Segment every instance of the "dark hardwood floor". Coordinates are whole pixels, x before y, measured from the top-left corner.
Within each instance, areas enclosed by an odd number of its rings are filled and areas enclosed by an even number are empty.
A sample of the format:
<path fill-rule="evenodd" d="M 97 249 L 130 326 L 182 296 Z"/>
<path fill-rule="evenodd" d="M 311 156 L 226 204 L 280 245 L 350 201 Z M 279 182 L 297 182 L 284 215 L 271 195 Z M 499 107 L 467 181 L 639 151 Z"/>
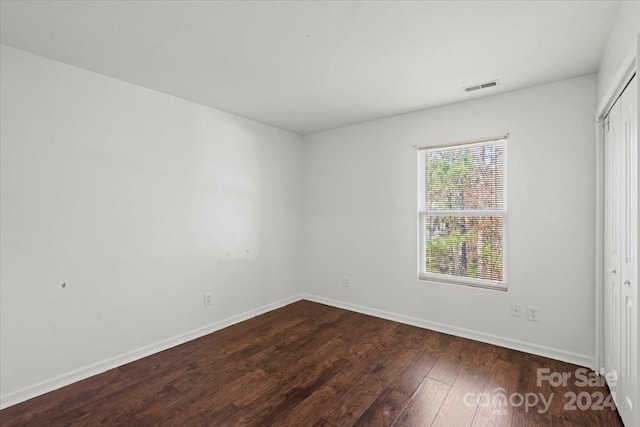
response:
<path fill-rule="evenodd" d="M 68 425 L 72 426 L 115 425 L 225 426 L 230 425 L 275 426 L 344 426 L 357 425 L 432 426 L 622 426 L 615 410 L 590 408 L 609 395 L 604 386 L 580 387 L 575 374 L 578 366 L 305 301 L 301 301 L 200 338 L 0 411 L 1 426 Z M 537 384 L 537 368 L 572 374 L 566 384 L 553 388 L 547 380 Z M 571 393 L 582 394 L 575 403 L 576 411 L 564 407 L 571 403 Z M 499 395 L 503 395 L 514 404 L 500 405 Z"/>

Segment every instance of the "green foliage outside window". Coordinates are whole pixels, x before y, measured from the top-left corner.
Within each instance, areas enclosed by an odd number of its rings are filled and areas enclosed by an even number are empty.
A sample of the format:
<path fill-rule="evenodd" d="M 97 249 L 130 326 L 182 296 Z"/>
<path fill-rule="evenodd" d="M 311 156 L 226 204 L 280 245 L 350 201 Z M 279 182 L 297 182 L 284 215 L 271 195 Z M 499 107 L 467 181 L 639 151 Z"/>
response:
<path fill-rule="evenodd" d="M 428 152 L 426 158 L 426 200 L 428 213 L 425 217 L 425 272 L 498 281 L 502 281 L 503 271 L 503 216 L 481 215 L 465 215 L 463 211 L 482 211 L 501 210 L 503 205 L 503 145 L 496 144 L 463 148 L 446 149 Z M 438 216 L 438 211 L 454 211 Z"/>

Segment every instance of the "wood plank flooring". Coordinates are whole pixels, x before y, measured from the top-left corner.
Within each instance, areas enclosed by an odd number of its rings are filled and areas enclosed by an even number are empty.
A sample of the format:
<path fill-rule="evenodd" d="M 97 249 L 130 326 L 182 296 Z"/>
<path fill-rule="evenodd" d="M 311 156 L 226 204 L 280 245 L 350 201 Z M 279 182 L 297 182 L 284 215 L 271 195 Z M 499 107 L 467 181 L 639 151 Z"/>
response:
<path fill-rule="evenodd" d="M 5 426 L 87 426 L 91 425 L 132 426 L 340 426 L 621 426 L 617 411 L 592 405 L 609 395 L 605 386 L 580 387 L 575 376 L 577 366 L 306 301 L 300 301 L 198 339 L 87 379 L 0 411 L 0 425 Z M 547 381 L 537 384 L 537 368 L 572 374 L 566 385 L 554 387 Z M 564 408 L 572 396 L 564 393 L 580 395 L 574 411 Z"/>

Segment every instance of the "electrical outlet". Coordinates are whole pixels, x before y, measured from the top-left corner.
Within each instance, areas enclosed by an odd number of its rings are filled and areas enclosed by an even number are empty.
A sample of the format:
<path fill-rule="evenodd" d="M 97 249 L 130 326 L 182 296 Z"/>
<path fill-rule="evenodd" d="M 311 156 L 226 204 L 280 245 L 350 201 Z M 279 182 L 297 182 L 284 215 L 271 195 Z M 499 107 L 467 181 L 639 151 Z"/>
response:
<path fill-rule="evenodd" d="M 511 306 L 511 315 L 514 317 L 521 317 L 521 304 L 512 303 Z"/>
<path fill-rule="evenodd" d="M 343 286 L 346 287 L 350 287 L 350 278 L 347 276 L 345 276 L 343 280 Z"/>
<path fill-rule="evenodd" d="M 204 306 L 208 306 L 212 304 L 212 297 L 211 293 L 205 293 L 204 296 Z"/>
<path fill-rule="evenodd" d="M 540 320 L 540 311 L 539 307 L 535 306 L 528 306 L 527 309 L 527 319 L 530 321 L 539 322 Z"/>

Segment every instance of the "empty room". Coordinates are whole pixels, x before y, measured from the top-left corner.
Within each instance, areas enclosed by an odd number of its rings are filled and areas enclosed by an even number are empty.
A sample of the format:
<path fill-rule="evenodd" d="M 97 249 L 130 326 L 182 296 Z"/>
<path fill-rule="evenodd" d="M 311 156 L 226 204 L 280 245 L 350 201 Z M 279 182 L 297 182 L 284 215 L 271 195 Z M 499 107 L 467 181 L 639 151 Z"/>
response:
<path fill-rule="evenodd" d="M 5 426 L 543 426 L 640 426 L 638 295 L 638 117 L 640 37 L 640 1 L 284 1 L 0 0 L 0 425 Z"/>

